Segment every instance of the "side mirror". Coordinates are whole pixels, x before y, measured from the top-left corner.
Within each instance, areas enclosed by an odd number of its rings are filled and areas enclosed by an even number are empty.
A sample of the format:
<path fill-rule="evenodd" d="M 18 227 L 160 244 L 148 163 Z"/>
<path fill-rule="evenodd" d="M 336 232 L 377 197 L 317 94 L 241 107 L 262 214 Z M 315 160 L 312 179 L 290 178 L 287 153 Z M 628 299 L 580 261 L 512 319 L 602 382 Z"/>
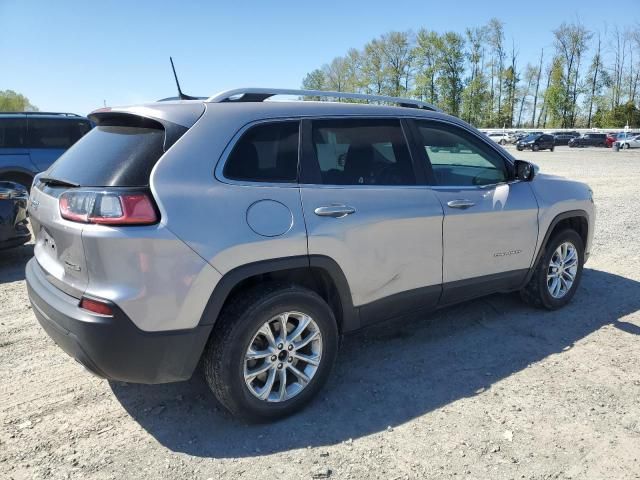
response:
<path fill-rule="evenodd" d="M 529 162 L 521 160 L 515 160 L 515 173 L 516 179 L 523 181 L 532 181 L 536 174 L 538 169 L 535 165 Z"/>

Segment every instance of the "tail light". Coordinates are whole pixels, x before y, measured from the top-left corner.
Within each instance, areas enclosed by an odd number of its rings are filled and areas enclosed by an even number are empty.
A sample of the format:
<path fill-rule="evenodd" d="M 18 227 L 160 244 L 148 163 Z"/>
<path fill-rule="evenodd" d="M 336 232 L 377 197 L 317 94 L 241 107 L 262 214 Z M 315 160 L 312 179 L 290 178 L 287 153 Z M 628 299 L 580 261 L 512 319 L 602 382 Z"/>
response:
<path fill-rule="evenodd" d="M 109 225 L 147 225 L 157 223 L 159 219 L 154 202 L 150 194 L 144 191 L 94 190 L 77 189 L 64 192 L 59 199 L 59 207 L 61 215 L 64 219 L 76 222 Z"/>

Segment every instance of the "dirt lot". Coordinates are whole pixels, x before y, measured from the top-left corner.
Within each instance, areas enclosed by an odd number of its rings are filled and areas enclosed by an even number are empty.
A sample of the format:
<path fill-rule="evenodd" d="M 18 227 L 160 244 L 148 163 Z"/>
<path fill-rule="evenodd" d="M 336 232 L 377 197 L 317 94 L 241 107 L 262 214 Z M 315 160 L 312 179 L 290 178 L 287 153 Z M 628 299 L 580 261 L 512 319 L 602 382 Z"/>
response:
<path fill-rule="evenodd" d="M 386 325 L 346 338 L 334 373 L 323 395 L 301 414 L 275 424 L 251 426 L 236 421 L 218 409 L 199 375 L 184 384 L 145 386 L 111 383 L 91 376 L 58 349 L 38 326 L 28 305 L 23 270 L 33 248 L 29 246 L 0 254 L 0 478 L 177 478 L 181 479 L 258 478 L 299 479 L 309 478 L 354 479 L 472 478 L 485 479 L 640 478 L 640 219 L 638 215 L 640 151 L 614 153 L 610 150 L 557 148 L 555 152 L 523 153 L 518 157 L 536 161 L 544 171 L 587 181 L 594 190 L 599 215 L 592 257 L 585 269 L 583 283 L 572 304 L 562 311 L 550 313 L 525 307 L 515 295 L 498 295 L 441 311 L 429 318 Z"/>

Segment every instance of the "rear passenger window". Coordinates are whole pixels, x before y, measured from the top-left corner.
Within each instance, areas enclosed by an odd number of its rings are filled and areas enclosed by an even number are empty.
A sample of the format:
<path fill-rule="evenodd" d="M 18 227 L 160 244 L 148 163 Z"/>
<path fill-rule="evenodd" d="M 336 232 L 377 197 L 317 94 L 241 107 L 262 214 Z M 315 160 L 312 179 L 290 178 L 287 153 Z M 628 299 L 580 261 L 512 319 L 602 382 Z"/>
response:
<path fill-rule="evenodd" d="M 229 179 L 236 180 L 258 182 L 285 182 L 289 183 L 297 181 L 298 161 L 299 122 L 277 122 L 257 125 L 246 132 L 235 146 L 226 163 L 223 172 L 224 176 Z"/>
<path fill-rule="evenodd" d="M 23 148 L 25 144 L 26 128 L 26 120 L 23 118 L 0 118 L 0 148 Z"/>
<path fill-rule="evenodd" d="M 46 148 L 67 149 L 72 145 L 90 130 L 90 125 L 87 121 L 62 119 L 29 118 L 28 125 L 28 144 L 29 148 Z"/>
<path fill-rule="evenodd" d="M 332 185 L 412 185 L 416 183 L 411 160 L 399 120 L 321 120 L 312 122 L 312 141 L 321 173 L 322 183 Z"/>

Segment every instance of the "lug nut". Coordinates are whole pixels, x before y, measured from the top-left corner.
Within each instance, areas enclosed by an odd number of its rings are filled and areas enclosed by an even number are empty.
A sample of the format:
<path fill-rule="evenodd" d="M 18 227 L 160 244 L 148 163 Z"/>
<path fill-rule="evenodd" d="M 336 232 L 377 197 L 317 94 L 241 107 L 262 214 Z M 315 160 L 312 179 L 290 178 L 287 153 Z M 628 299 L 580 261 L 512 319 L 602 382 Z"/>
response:
<path fill-rule="evenodd" d="M 293 350 L 293 345 L 290 344 L 288 347 L 289 352 L 290 351 Z"/>
<path fill-rule="evenodd" d="M 277 366 L 278 369 L 282 369 L 283 365 L 282 363 L 279 363 Z"/>
<path fill-rule="evenodd" d="M 290 364 L 293 360 L 293 357 L 288 357 L 288 361 Z"/>
<path fill-rule="evenodd" d="M 277 357 L 278 356 L 275 355 L 271 356 L 271 361 L 276 361 Z"/>
<path fill-rule="evenodd" d="M 283 344 L 281 343 L 279 344 L 278 345 L 278 349 L 283 349 Z"/>

